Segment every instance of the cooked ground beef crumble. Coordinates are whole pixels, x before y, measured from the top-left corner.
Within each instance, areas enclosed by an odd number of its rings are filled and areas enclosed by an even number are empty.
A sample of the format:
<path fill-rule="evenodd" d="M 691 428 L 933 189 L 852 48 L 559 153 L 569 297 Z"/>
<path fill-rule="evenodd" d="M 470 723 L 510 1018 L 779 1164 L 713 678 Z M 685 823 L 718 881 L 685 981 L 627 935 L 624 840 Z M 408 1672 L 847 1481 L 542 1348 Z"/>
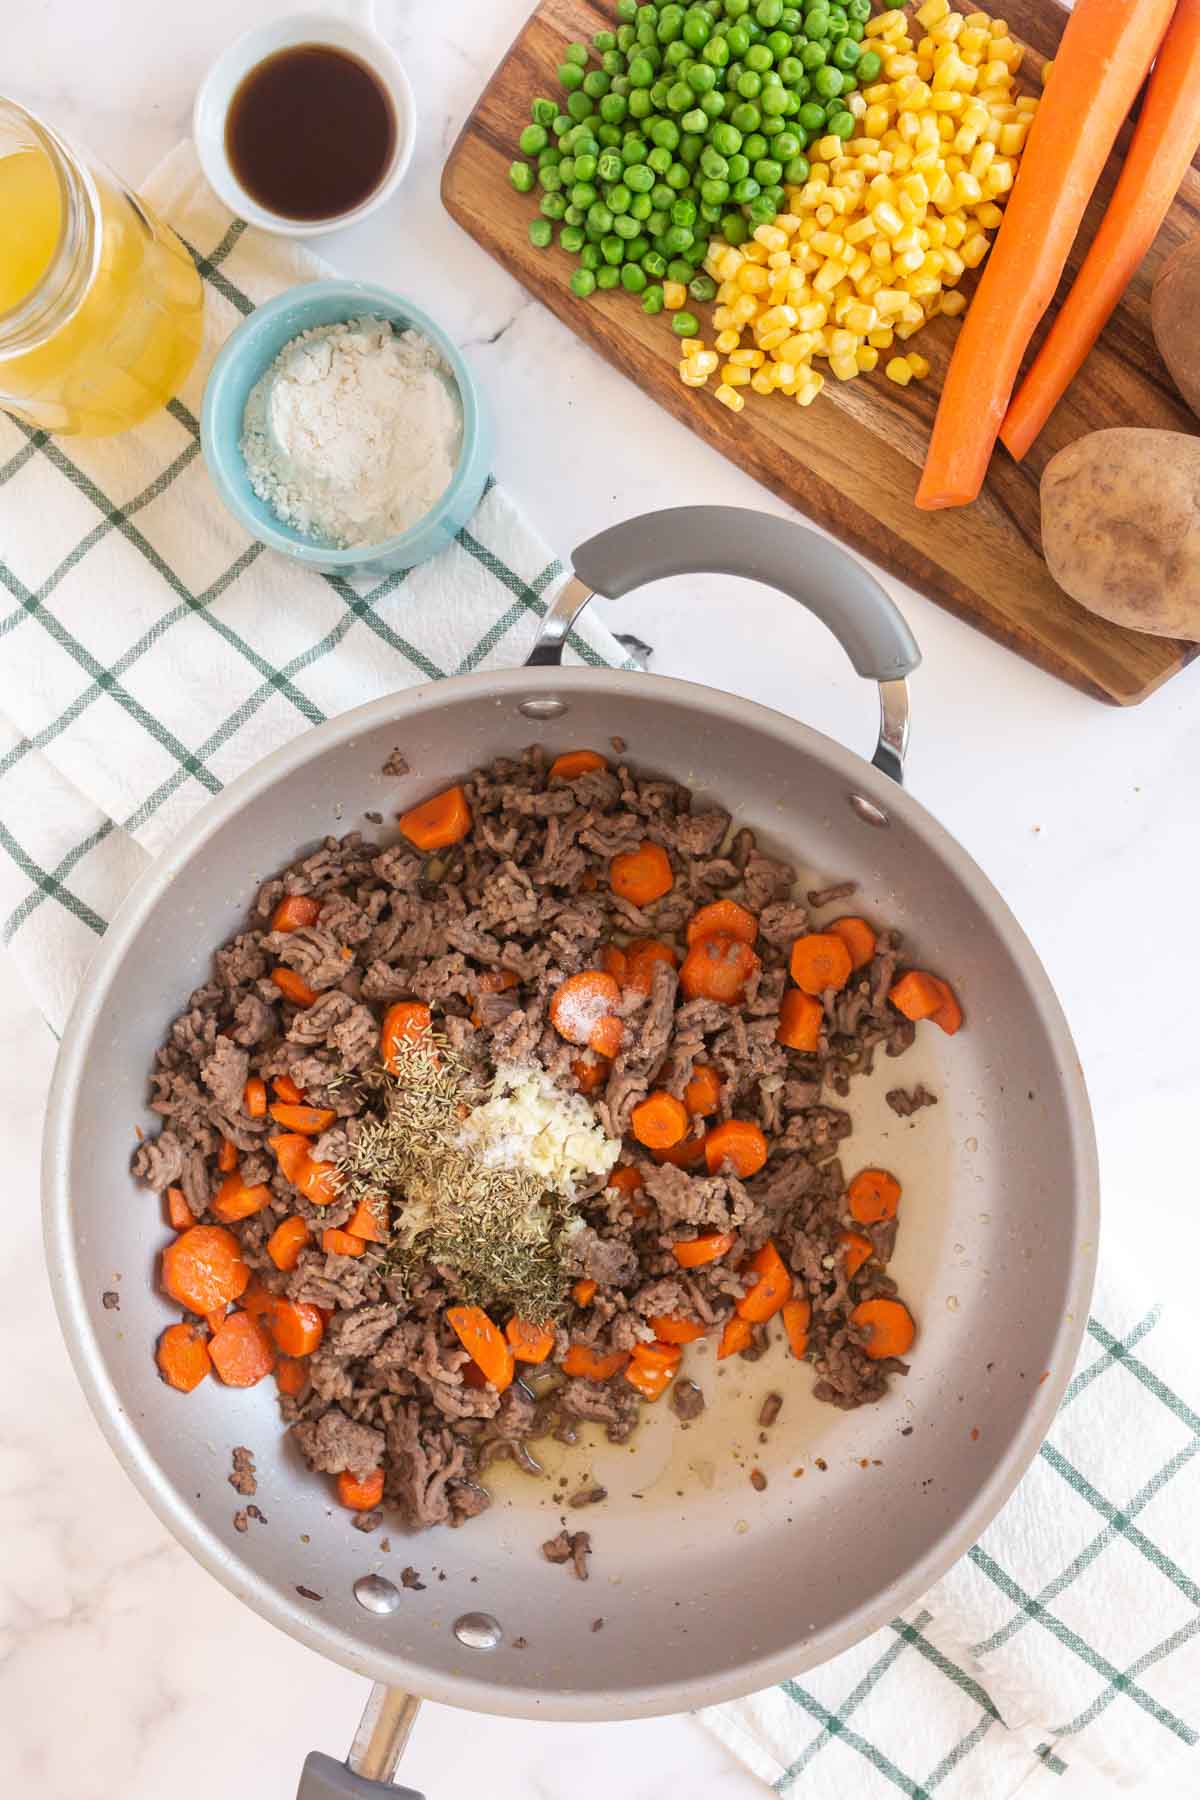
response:
<path fill-rule="evenodd" d="M 833 1103 L 881 1049 L 896 1057 L 912 1044 L 915 1027 L 887 1004 L 900 952 L 896 933 L 880 930 L 873 959 L 839 991 L 826 992 L 817 1053 L 786 1050 L 776 1040 L 792 941 L 810 929 L 793 870 L 673 780 L 635 776 L 625 765 L 552 781 L 540 748 L 474 772 L 464 784 L 473 826 L 464 840 L 427 858 L 407 843 L 330 838 L 260 889 L 245 928 L 215 953 L 212 978 L 193 993 L 156 1056 L 149 1103 L 164 1125 L 133 1154 L 133 1174 L 154 1190 L 179 1189 L 194 1220 L 212 1222 L 222 1143 L 236 1147 L 242 1181 L 269 1189 L 269 1204 L 231 1227 L 260 1288 L 328 1310 L 324 1335 L 297 1390 L 280 1395 L 281 1414 L 312 1470 L 364 1479 L 383 1469 L 383 1501 L 413 1528 L 466 1522 L 490 1505 L 484 1472 L 497 1456 L 526 1459 L 525 1442 L 553 1433 L 572 1441 L 580 1420 L 599 1421 L 618 1444 L 633 1432 L 642 1400 L 620 1372 L 607 1381 L 567 1378 L 539 1398 L 519 1379 L 503 1392 L 472 1380 L 471 1360 L 445 1319 L 457 1295 L 451 1270 L 427 1265 L 399 1280 L 383 1256 L 352 1257 L 319 1248 L 322 1230 L 348 1223 L 349 1199 L 317 1207 L 285 1177 L 267 1144 L 277 1125 L 244 1109 L 246 1080 L 286 1077 L 335 1120 L 313 1144 L 316 1160 L 342 1162 L 379 1097 L 361 1078 L 378 1066 L 381 1019 L 389 1002 L 416 997 L 431 1005 L 436 1029 L 481 1081 L 499 1064 L 536 1063 L 571 1090 L 595 1053 L 565 1043 L 548 1020 L 550 1000 L 566 976 L 594 966 L 606 944 L 649 936 L 682 944 L 687 919 L 703 903 L 734 898 L 758 917 L 758 967 L 736 1006 L 681 996 L 675 968 L 656 962 L 647 993 L 623 992 L 624 1043 L 590 1096 L 597 1118 L 644 1184 L 635 1196 L 592 1178 L 577 1194 L 585 1224 L 574 1240 L 575 1273 L 599 1284 L 587 1306 L 565 1300 L 549 1368 L 574 1344 L 621 1353 L 655 1337 L 648 1320 L 667 1313 L 718 1332 L 751 1280 L 738 1271 L 770 1238 L 812 1309 L 807 1348 L 818 1398 L 844 1408 L 879 1399 L 901 1360 L 871 1360 L 848 1314 L 860 1301 L 897 1294 L 888 1273 L 896 1220 L 861 1226 L 874 1252 L 850 1278 L 836 1247 L 849 1221 L 839 1148 L 852 1129 L 849 1113 Z M 698 1062 L 720 1075 L 719 1118 L 756 1119 L 769 1141 L 767 1166 L 747 1180 L 659 1163 L 628 1135 L 632 1111 L 653 1087 L 681 1098 Z M 673 887 L 644 909 L 612 892 L 610 859 L 649 840 L 667 852 Z M 730 1232 L 734 1244 L 721 1260 L 682 1270 L 671 1251 L 675 1240 L 705 1232 Z M 299 1214 L 315 1233 L 290 1270 L 275 1267 L 266 1243 L 283 1218 Z M 284 896 L 311 896 L 321 907 L 314 923 L 274 932 L 270 920 Z M 586 1533 L 562 1534 L 543 1548 L 586 1580 Z M 270 976 L 280 966 L 299 975 L 316 997 L 308 1005 L 289 1000 Z M 681 1379 L 672 1400 L 685 1421 L 704 1408 L 700 1391 Z M 897 1113 L 933 1103 L 922 1087 L 888 1094 Z M 504 971 L 512 985 L 481 993 L 480 977 Z M 762 1355 L 767 1331 L 759 1326 L 743 1354 Z M 851 891 L 847 884 L 810 893 L 817 904 Z M 242 1493 L 254 1492 L 250 1467 L 230 1477 Z"/>

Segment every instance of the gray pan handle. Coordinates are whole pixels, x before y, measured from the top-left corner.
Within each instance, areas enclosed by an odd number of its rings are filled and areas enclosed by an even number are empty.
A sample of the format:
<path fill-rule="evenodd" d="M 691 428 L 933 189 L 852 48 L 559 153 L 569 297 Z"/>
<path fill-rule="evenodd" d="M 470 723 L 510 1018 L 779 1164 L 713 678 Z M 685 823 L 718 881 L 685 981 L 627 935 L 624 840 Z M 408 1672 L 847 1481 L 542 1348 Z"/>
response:
<path fill-rule="evenodd" d="M 840 641 L 857 673 L 879 684 L 882 720 L 873 764 L 900 783 L 910 724 L 906 677 L 920 665 L 920 651 L 900 611 L 872 575 L 833 542 L 790 520 L 738 507 L 680 507 L 638 516 L 598 534 L 577 548 L 573 557 L 574 576 L 558 591 L 527 662 L 533 666 L 560 665 L 567 634 L 583 607 L 596 594 L 615 600 L 641 584 L 676 575 L 706 572 L 741 576 L 775 587 L 814 613 Z"/>
<path fill-rule="evenodd" d="M 392 1785 L 392 1778 L 415 1721 L 421 1701 L 402 1690 L 376 1683 L 372 1688 L 346 1763 L 317 1752 L 310 1753 L 305 1761 L 296 1800 L 386 1800 L 424 1800 L 414 1789 Z"/>

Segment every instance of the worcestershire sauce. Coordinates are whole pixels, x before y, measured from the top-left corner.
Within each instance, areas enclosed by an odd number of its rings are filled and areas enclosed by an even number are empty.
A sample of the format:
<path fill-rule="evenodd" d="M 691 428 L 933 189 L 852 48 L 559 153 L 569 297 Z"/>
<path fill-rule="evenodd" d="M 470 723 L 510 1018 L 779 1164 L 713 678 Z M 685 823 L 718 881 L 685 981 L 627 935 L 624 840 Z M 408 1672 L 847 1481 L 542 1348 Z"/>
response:
<path fill-rule="evenodd" d="M 316 43 L 291 46 L 271 55 L 248 71 L 235 92 L 226 117 L 225 148 L 236 179 L 258 204 L 283 217 L 299 220 L 331 218 L 351 211 L 370 197 L 388 172 L 396 144 L 396 122 L 390 97 L 365 63 L 340 49 Z"/>

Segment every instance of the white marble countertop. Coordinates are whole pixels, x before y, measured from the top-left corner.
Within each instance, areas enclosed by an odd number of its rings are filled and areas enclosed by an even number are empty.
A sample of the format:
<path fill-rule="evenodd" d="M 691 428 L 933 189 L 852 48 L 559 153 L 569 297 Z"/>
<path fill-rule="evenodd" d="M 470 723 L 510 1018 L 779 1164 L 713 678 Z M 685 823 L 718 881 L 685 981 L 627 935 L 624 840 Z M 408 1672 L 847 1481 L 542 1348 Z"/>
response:
<path fill-rule="evenodd" d="M 365 1692 L 362 1682 L 273 1632 L 187 1559 L 138 1498 L 93 1426 L 60 1344 L 42 1268 L 36 1210 L 38 1133 L 54 1048 L 7 961 L 0 971 L 0 1115 L 7 1121 L 8 1225 L 0 1244 L 6 1303 L 6 1379 L 0 1388 L 0 1776 L 11 1794 L 47 1800 L 205 1800 L 238 1794 L 285 1800 L 308 1748 L 345 1754 Z M 1195 984 L 1195 908 L 1200 876 L 1200 664 L 1134 711 L 1111 711 L 1044 676 L 894 583 L 923 648 L 910 784 L 1003 889 L 1051 972 L 1075 1032 L 1097 1115 L 1110 1242 L 1154 1216 L 1151 1252 L 1160 1292 L 1195 1305 L 1192 1259 L 1161 1254 L 1194 1230 L 1192 1124 L 1199 1095 L 1190 1008 L 1168 997 Z M 527 0 L 383 0 L 422 108 L 418 153 L 404 189 L 379 216 L 322 244 L 343 271 L 391 284 L 435 312 L 464 345 L 495 402 L 498 473 L 560 550 L 624 515 L 688 500 L 784 508 L 669 419 L 534 303 L 451 224 L 436 198 L 439 170 L 460 122 L 527 11 Z M 271 0 L 33 0 L 5 20 L 5 87 L 137 181 L 188 129 L 192 94 L 210 58 L 243 27 L 286 10 Z M 529 1725 L 427 1707 L 402 1772 L 433 1799 L 486 1789 L 492 1800 L 656 1798 L 665 1788 L 720 1800 L 750 1800 L 764 1791 L 688 1718 L 601 1727 Z M 609 617 L 653 643 L 657 669 L 756 697 L 861 747 L 874 732 L 874 700 L 818 625 L 762 590 L 705 581 L 666 584 L 614 606 Z M 1194 1795 L 1195 1771 L 1177 1788 L 1156 1784 L 1155 1800 Z M 1108 1800 L 1104 1782 L 1079 1800 Z"/>

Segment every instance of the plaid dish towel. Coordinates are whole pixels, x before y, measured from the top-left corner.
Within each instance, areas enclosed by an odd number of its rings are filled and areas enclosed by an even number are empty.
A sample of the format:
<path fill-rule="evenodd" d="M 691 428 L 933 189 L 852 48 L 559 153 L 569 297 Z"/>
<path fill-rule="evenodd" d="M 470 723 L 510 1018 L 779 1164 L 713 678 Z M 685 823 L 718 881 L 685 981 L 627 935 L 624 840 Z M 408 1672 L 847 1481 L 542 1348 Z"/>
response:
<path fill-rule="evenodd" d="M 51 1027 L 60 1030 L 97 941 L 131 883 L 212 794 L 294 735 L 358 704 L 428 680 L 524 660 L 562 565 L 495 485 L 453 546 L 415 570 L 383 577 L 326 578 L 262 548 L 225 512 L 200 455 L 198 419 L 204 383 L 216 351 L 242 317 L 282 289 L 330 273 L 312 254 L 290 241 L 249 230 L 216 201 L 187 142 L 162 162 L 140 191 L 187 243 L 205 280 L 205 342 L 183 392 L 137 429 L 113 438 L 49 437 L 0 410 L 0 928 Z M 569 659 L 623 665 L 627 655 L 603 626 L 589 618 L 572 637 Z"/>
<path fill-rule="evenodd" d="M 424 680 L 524 658 L 560 566 L 495 487 L 455 546 L 417 571 L 373 581 L 327 580 L 262 550 L 236 529 L 211 490 L 200 456 L 196 421 L 204 378 L 216 348 L 244 313 L 282 288 L 325 272 L 306 251 L 244 230 L 211 196 L 186 145 L 148 180 L 144 192 L 190 246 L 207 283 L 206 347 L 181 397 L 137 430 L 115 440 L 49 439 L 0 412 L 0 704 L 0 912 L 4 934 L 52 1027 L 61 1027 L 99 938 L 131 882 L 212 793 L 294 734 L 360 702 Z M 864 1644 L 801 1679 L 700 1716 L 776 1792 L 809 1800 L 994 1799 L 1040 1790 L 1067 1797 L 1089 1771 L 1130 1786 L 1197 1739 L 1200 1722 L 1200 1391 L 1155 1313 L 1102 1285 L 1078 1367 L 1053 1432 L 1019 1491 L 981 1541 L 919 1604 Z M 625 661 L 619 644 L 590 620 L 573 644 L 576 655 L 599 664 Z"/>

